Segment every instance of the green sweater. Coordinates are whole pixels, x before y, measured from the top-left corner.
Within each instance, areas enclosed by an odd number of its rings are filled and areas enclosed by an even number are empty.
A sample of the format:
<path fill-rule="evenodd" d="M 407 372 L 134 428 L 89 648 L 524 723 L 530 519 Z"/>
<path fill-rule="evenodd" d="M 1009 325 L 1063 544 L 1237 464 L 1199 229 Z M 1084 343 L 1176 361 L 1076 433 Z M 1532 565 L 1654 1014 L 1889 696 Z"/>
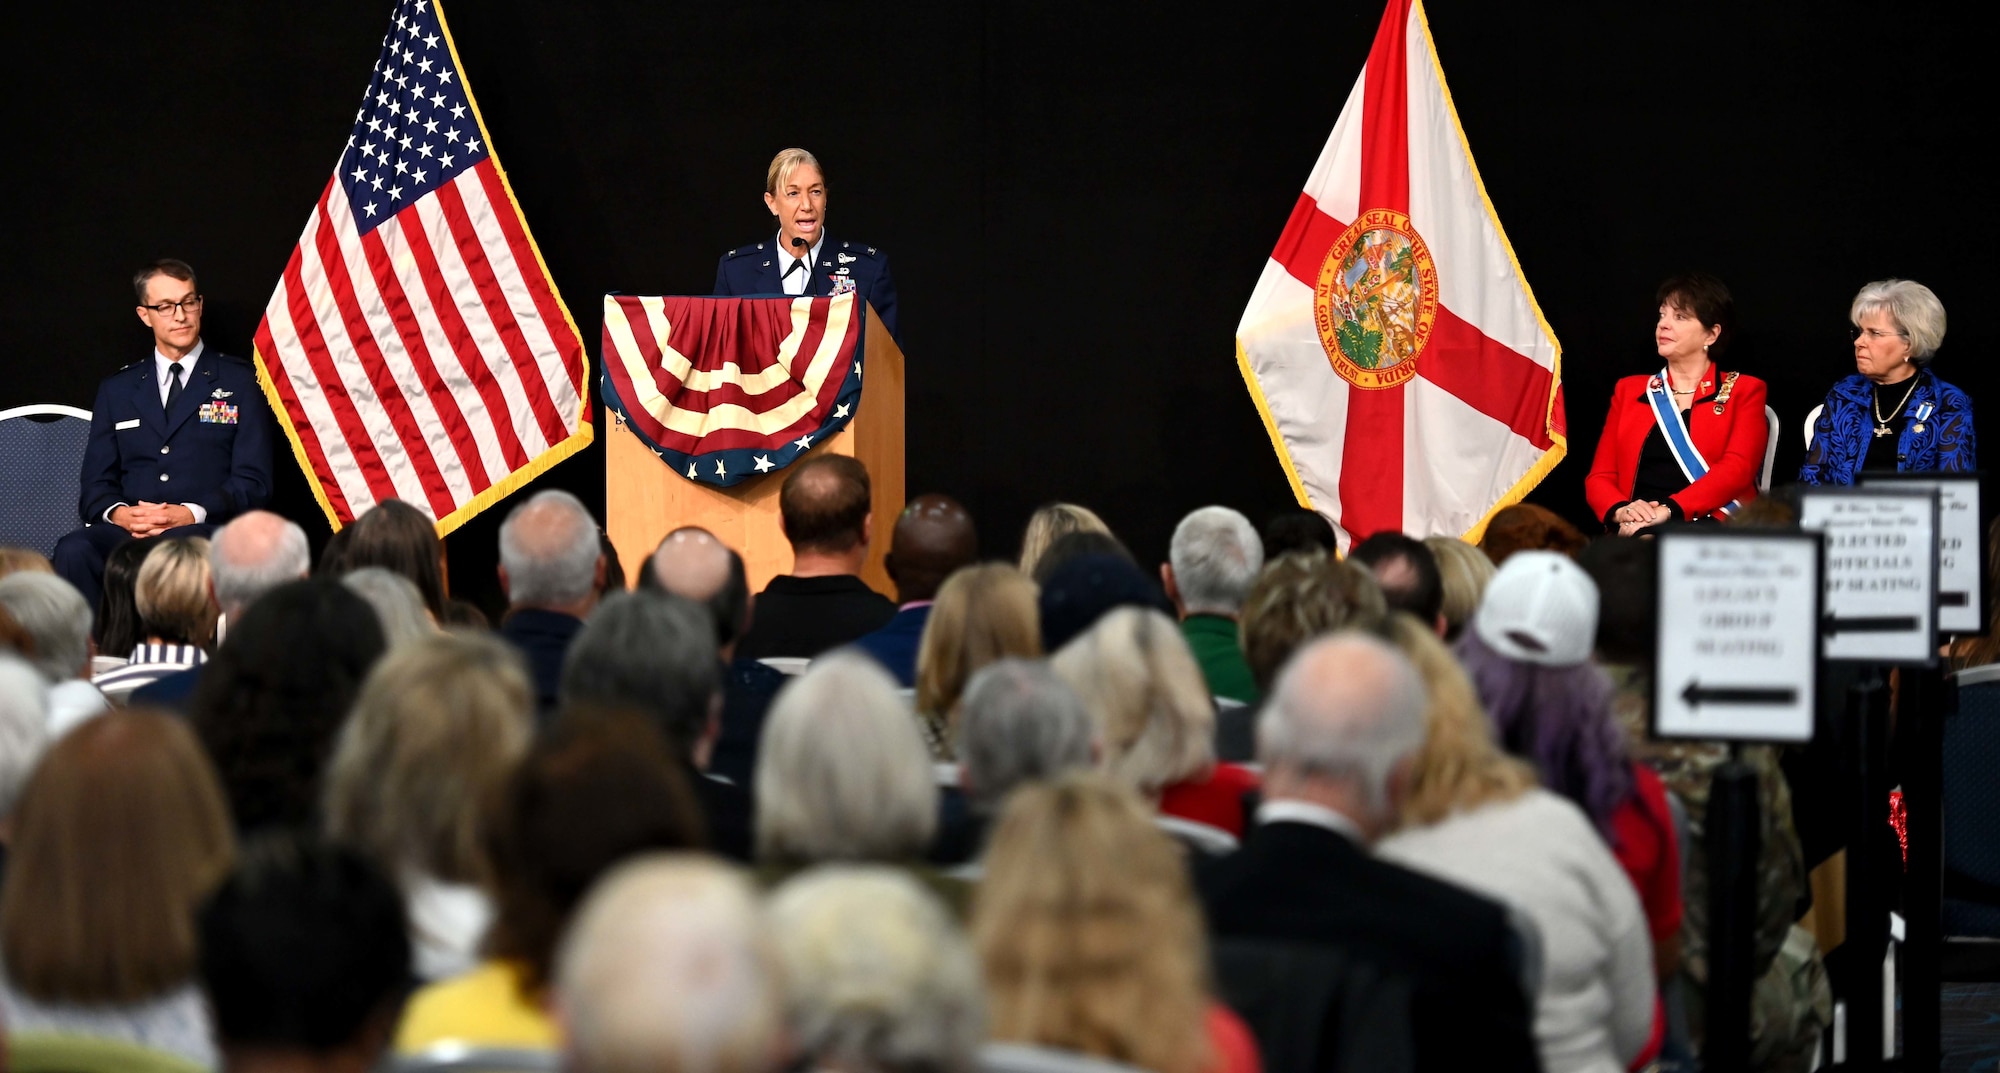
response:
<path fill-rule="evenodd" d="M 1258 702 L 1259 694 L 1242 652 L 1238 634 L 1238 625 L 1233 619 L 1211 614 L 1192 614 L 1181 622 L 1181 628 L 1213 695 L 1252 704 Z"/>

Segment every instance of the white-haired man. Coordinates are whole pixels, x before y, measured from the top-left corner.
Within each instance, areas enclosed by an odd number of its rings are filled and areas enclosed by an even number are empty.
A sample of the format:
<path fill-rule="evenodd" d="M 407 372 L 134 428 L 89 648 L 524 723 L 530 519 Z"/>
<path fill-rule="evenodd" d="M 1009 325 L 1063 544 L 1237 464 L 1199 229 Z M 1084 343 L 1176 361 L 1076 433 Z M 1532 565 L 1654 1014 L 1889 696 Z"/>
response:
<path fill-rule="evenodd" d="M 1535 1072 L 1539 1067 L 1527 994 L 1522 984 L 1520 944 L 1501 905 L 1374 857 L 1370 847 L 1396 823 L 1413 753 L 1424 743 L 1426 698 L 1421 679 L 1403 656 L 1379 639 L 1345 632 L 1312 642 L 1297 653 L 1278 677 L 1259 719 L 1259 757 L 1265 766 L 1264 801 L 1242 851 L 1203 872 L 1201 887 L 1212 931 L 1220 944 L 1241 939 L 1331 950 L 1410 987 L 1409 1039 L 1398 1041 L 1421 1071 L 1474 1068 Z"/>
<path fill-rule="evenodd" d="M 56 738 L 78 723 L 107 709 L 108 699 L 90 682 L 93 645 L 91 640 L 92 610 L 84 597 L 68 582 L 55 574 L 23 571 L 0 578 L 0 605 L 32 639 L 35 653 L 30 662 L 47 682 L 46 719 L 50 735 Z"/>
<path fill-rule="evenodd" d="M 528 663 L 536 687 L 538 710 L 545 719 L 555 710 L 565 655 L 598 600 L 607 567 L 596 522 L 578 498 L 565 491 L 551 489 L 536 493 L 510 513 L 499 531 L 499 582 L 510 603 L 499 633 L 522 652 Z"/>
<path fill-rule="evenodd" d="M 307 577 L 311 567 L 309 545 L 301 527 L 275 513 L 259 510 L 244 513 L 215 532 L 209 548 L 210 596 L 219 613 L 217 640 L 224 638 L 229 624 L 238 620 L 264 594 L 285 583 Z M 156 679 L 131 693 L 128 704 L 184 710 L 207 664 L 203 663 Z"/>
<path fill-rule="evenodd" d="M 1263 565 L 1262 541 L 1253 525 L 1240 512 L 1221 506 L 1207 506 L 1191 512 L 1177 525 L 1170 542 L 1169 561 L 1161 566 L 1161 581 L 1181 620 L 1181 627 L 1214 696 L 1248 705 L 1258 701 L 1258 691 L 1243 654 L 1238 628 L 1240 609 Z"/>
<path fill-rule="evenodd" d="M 749 882 L 731 867 L 696 856 L 652 855 L 625 863 L 599 882 L 581 907 L 559 953 L 556 977 L 556 1006 L 563 1029 L 564 1068 L 580 1073 L 638 1070 L 703 1070 L 712 1073 L 769 1073 L 783 1067 L 788 1056 L 780 962 L 770 942 L 768 923 Z"/>

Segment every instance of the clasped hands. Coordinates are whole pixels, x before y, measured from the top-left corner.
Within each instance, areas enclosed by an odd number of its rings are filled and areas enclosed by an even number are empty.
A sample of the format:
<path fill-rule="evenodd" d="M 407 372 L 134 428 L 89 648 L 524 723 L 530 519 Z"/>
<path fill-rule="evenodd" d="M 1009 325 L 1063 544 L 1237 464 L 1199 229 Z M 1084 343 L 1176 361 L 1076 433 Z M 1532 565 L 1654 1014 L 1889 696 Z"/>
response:
<path fill-rule="evenodd" d="M 142 503 L 117 507 L 110 512 L 109 520 L 139 538 L 155 536 L 175 527 L 195 524 L 195 518 L 191 510 L 180 504 Z"/>
<path fill-rule="evenodd" d="M 1613 521 L 1617 522 L 1619 535 L 1632 536 L 1649 527 L 1671 520 L 1673 511 L 1658 502 L 1632 501 L 1614 512 Z"/>

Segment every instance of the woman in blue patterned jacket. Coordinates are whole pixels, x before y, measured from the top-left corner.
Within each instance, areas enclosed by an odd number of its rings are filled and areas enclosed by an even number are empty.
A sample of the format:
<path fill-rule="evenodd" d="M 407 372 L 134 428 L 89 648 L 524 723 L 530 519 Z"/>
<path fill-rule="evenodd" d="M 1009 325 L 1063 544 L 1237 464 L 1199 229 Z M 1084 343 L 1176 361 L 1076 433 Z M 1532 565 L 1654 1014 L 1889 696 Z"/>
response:
<path fill-rule="evenodd" d="M 1927 367 L 1945 335 L 1945 311 L 1932 290 L 1912 281 L 1892 279 L 1866 284 L 1853 300 L 1850 315 L 1857 373 L 1834 384 L 1817 421 L 1800 477 L 1802 483 L 1816 485 L 1851 485 L 1862 470 L 1971 471 L 1977 467 L 1971 402 L 1966 393 L 1940 379 Z"/>

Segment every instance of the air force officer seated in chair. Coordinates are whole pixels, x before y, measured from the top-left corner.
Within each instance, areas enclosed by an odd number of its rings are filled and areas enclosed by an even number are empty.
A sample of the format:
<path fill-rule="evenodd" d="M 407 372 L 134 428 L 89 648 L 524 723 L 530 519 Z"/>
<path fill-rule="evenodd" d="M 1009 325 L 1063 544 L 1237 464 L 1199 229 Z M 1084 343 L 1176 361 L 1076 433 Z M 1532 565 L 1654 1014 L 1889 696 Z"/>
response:
<path fill-rule="evenodd" d="M 714 293 L 718 296 L 778 295 L 830 296 L 856 292 L 874 308 L 892 337 L 899 339 L 895 290 L 885 252 L 861 242 L 832 239 L 824 233 L 828 191 L 817 159 L 807 150 L 793 148 L 781 151 L 769 165 L 764 203 L 780 225 L 776 238 L 733 249 L 720 259 Z"/>
<path fill-rule="evenodd" d="M 107 378 L 98 389 L 81 471 L 80 515 L 85 527 L 64 536 L 55 547 L 54 566 L 96 609 L 106 554 L 133 537 L 208 535 L 214 527 L 268 502 L 272 483 L 272 419 L 250 362 L 207 349 L 200 338 L 202 300 L 192 268 L 182 261 L 157 260 L 134 276 L 139 319 L 153 330 L 154 353 Z"/>

